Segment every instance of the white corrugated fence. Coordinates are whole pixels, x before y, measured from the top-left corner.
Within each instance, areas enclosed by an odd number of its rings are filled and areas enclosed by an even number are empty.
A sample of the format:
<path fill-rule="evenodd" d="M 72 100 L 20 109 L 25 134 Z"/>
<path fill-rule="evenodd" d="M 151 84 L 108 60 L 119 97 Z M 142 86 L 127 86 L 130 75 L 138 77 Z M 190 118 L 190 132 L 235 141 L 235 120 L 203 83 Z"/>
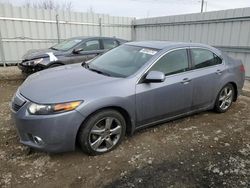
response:
<path fill-rule="evenodd" d="M 101 14 L 58 11 L 43 10 L 39 9 L 19 7 L 12 6 L 8 4 L 0 4 L 0 65 L 4 63 L 8 64 L 13 63 L 17 63 L 25 52 L 30 49 L 46 48 L 56 43 L 60 40 L 77 36 L 113 36 L 129 40 L 164 40 L 205 43 L 219 48 L 234 57 L 242 60 L 245 66 L 246 74 L 250 79 L 250 8 L 246 8 L 191 14 L 140 19 L 135 19 L 131 17 L 117 17 Z"/>
<path fill-rule="evenodd" d="M 139 19 L 135 21 L 135 38 L 138 40 L 166 40 L 173 41 L 194 42 L 208 44 L 216 47 L 226 52 L 231 56 L 242 60 L 245 66 L 247 76 L 250 77 L 250 8 L 243 8 L 239 9 L 233 9 L 229 10 L 199 13 L 183 15 L 160 17 L 151 18 L 143 19 Z"/>
<path fill-rule="evenodd" d="M 103 14 L 56 11 L 20 7 L 16 7 L 9 4 L 0 4 L 0 64 L 7 63 L 5 64 L 17 63 L 25 52 L 31 49 L 47 48 L 58 42 L 58 39 L 61 40 L 72 37 L 79 36 L 107 36 L 121 38 L 131 40 L 132 28 L 132 22 L 134 18 L 124 17 L 116 17 Z"/>

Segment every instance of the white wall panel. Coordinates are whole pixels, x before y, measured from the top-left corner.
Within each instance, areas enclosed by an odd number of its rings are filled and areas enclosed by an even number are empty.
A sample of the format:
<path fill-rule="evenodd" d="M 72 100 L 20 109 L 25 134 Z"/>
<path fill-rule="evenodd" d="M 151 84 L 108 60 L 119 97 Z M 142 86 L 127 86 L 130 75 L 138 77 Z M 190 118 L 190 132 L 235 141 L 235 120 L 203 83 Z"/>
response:
<path fill-rule="evenodd" d="M 117 17 L 104 14 L 83 13 L 75 12 L 42 10 L 30 8 L 16 7 L 6 4 L 0 4 L 0 30 L 2 37 L 2 42 L 6 63 L 18 62 L 26 51 L 31 49 L 44 48 L 48 47 L 56 43 L 58 38 L 57 31 L 56 16 L 58 13 L 60 39 L 64 39 L 76 36 L 101 36 L 117 37 L 132 40 L 132 32 L 136 40 L 163 40 L 205 43 L 214 46 L 220 47 L 226 51 L 229 55 L 240 59 L 244 62 L 246 69 L 246 75 L 250 77 L 250 8 L 245 8 L 211 12 L 172 16 L 157 17 L 153 18 L 140 19 L 134 20 L 135 30 L 132 30 L 132 24 L 133 18 L 125 17 Z M 99 20 L 101 17 L 101 31 Z M 2 62 L 2 57 L 0 57 L 0 65 Z"/>
<path fill-rule="evenodd" d="M 222 47 L 230 55 L 236 58 L 240 59 L 244 62 L 246 69 L 246 75 L 250 78 L 250 8 L 243 8 L 239 9 L 235 9 L 219 11 L 182 15 L 170 16 L 151 18 L 139 19 L 135 21 L 136 31 L 136 40 L 168 40 L 172 41 L 195 42 L 208 44 L 213 46 Z M 235 49 L 235 53 L 231 52 Z M 226 50 L 229 48 L 231 50 Z M 163 30 L 160 28 L 164 28 Z"/>
<path fill-rule="evenodd" d="M 0 30 L 2 37 L 2 44 L 6 63 L 15 63 L 19 61 L 24 53 L 31 49 L 46 48 L 56 43 L 58 38 L 57 31 L 56 16 L 58 13 L 60 39 L 62 40 L 68 38 L 78 36 L 100 36 L 100 31 L 99 18 L 101 18 L 102 26 L 101 24 L 102 36 L 112 36 L 121 38 L 131 40 L 132 27 L 131 23 L 134 18 L 124 17 L 117 17 L 101 14 L 58 11 L 44 10 L 31 8 L 17 7 L 7 4 L 0 4 Z M 0 57 L 0 65 L 3 64 L 2 57 Z"/>

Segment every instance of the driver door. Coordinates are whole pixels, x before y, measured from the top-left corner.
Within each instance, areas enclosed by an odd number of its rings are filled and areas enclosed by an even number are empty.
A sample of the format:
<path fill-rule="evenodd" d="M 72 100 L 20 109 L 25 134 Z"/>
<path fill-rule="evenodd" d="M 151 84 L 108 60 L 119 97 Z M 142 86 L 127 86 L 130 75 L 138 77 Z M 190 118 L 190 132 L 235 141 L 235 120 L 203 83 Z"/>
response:
<path fill-rule="evenodd" d="M 190 67 L 190 62 L 188 57 L 188 53 L 187 49 L 178 49 L 173 51 L 169 52 L 159 59 L 151 68 L 148 72 L 153 70 L 162 72 L 166 75 L 165 81 L 158 83 L 146 83 L 142 81 L 136 85 L 136 110 L 138 126 L 146 125 L 157 121 L 162 120 L 185 113 L 191 109 L 193 84 L 192 81 L 192 73 L 189 71 Z"/>
<path fill-rule="evenodd" d="M 81 49 L 83 50 L 73 55 L 72 59 L 73 63 L 76 63 L 85 62 L 96 57 L 98 55 L 104 52 L 103 51 L 101 48 L 100 43 L 101 42 L 97 39 L 93 39 L 95 40 L 91 40 L 83 42 L 83 43 L 76 48 L 77 49 Z"/>

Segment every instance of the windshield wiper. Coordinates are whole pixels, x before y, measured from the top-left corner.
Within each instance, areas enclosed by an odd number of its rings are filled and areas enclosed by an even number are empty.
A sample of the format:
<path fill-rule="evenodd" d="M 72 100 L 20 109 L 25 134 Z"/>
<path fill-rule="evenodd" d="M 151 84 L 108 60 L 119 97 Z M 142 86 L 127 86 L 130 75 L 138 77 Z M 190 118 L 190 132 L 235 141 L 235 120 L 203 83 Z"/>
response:
<path fill-rule="evenodd" d="M 82 65 L 84 67 L 87 69 L 97 73 L 100 74 L 108 76 L 112 76 L 111 75 L 107 73 L 100 70 L 99 70 L 92 68 L 89 67 L 88 63 L 83 62 Z"/>
<path fill-rule="evenodd" d="M 106 75 L 107 76 L 111 76 L 111 75 L 107 73 L 96 69 L 90 68 L 88 66 L 88 69 L 99 74 Z"/>
<path fill-rule="evenodd" d="M 58 51 L 59 50 L 53 47 L 49 47 L 51 48 L 49 49 L 56 50 Z"/>
<path fill-rule="evenodd" d="M 86 63 L 84 64 L 83 62 L 82 66 L 83 66 L 87 69 L 97 73 L 100 74 L 108 76 L 112 76 L 111 75 L 107 73 L 100 70 L 99 70 L 92 68 L 89 67 L 88 63 Z"/>

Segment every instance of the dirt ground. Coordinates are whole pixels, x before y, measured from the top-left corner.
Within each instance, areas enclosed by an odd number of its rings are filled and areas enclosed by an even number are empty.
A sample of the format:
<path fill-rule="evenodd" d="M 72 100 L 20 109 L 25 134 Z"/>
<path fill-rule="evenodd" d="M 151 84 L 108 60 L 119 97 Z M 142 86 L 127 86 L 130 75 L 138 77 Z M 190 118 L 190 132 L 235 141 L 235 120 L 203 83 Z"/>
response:
<path fill-rule="evenodd" d="M 27 148 L 19 144 L 19 140 L 10 116 L 9 101 L 22 81 L 10 81 L 6 82 L 0 82 L 0 187 L 84 187 L 88 188 L 95 187 L 171 187 L 250 187 L 250 98 L 242 96 L 232 107 L 226 114 L 217 114 L 213 112 L 206 112 L 142 130 L 131 137 L 127 137 L 117 149 L 104 155 L 92 157 L 86 155 L 79 150 L 73 152 L 58 154 L 50 154 L 33 151 L 30 152 Z"/>

